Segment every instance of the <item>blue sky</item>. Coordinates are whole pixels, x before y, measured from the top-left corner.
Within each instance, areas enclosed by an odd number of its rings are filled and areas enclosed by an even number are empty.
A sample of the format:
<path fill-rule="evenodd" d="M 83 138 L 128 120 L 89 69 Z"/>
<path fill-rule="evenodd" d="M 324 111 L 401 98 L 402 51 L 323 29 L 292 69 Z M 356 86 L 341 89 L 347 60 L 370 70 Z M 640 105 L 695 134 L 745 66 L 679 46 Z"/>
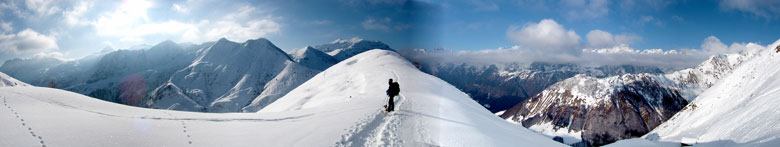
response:
<path fill-rule="evenodd" d="M 511 25 L 522 26 L 531 23 L 537 23 L 544 18 L 553 20 L 567 29 L 575 31 L 581 37 L 581 42 L 587 42 L 586 35 L 592 30 L 602 30 L 615 35 L 626 35 L 635 38 L 627 42 L 632 47 L 638 49 L 651 49 L 656 48 L 665 49 L 698 48 L 702 41 L 709 36 L 714 36 L 727 43 L 738 42 L 755 42 L 765 44 L 771 43 L 780 38 L 780 2 L 776 1 L 748 0 L 739 1 L 723 0 L 700 0 L 678 1 L 648 0 L 624 0 L 618 1 L 596 0 L 555 0 L 547 1 L 525 0 L 498 0 L 488 1 L 467 0 L 463 1 L 444 1 L 444 20 L 445 38 L 443 43 L 447 48 L 460 49 L 478 49 L 495 48 L 516 45 L 506 38 L 507 30 Z"/>
<path fill-rule="evenodd" d="M 476 51 L 504 48 L 533 48 L 538 53 L 570 53 L 575 57 L 582 48 L 605 48 L 620 47 L 638 50 L 659 49 L 664 51 L 675 50 L 702 50 L 708 40 L 722 44 L 754 42 L 764 45 L 774 42 L 780 35 L 780 1 L 766 0 L 698 0 L 694 1 L 632 0 L 611 1 L 605 0 L 432 0 L 409 1 L 405 0 L 267 0 L 253 1 L 231 0 L 179 0 L 169 1 L 135 0 L 109 1 L 75 0 L 54 1 L 40 0 L 11 0 L 0 2 L 0 60 L 18 57 L 49 56 L 74 59 L 96 52 L 107 46 L 120 49 L 142 44 L 152 45 L 165 40 L 200 43 L 224 37 L 237 42 L 260 37 L 267 38 L 283 49 L 288 50 L 326 43 L 340 38 L 345 39 L 355 37 L 382 41 L 397 49 L 412 48 L 442 48 L 455 50 Z"/>

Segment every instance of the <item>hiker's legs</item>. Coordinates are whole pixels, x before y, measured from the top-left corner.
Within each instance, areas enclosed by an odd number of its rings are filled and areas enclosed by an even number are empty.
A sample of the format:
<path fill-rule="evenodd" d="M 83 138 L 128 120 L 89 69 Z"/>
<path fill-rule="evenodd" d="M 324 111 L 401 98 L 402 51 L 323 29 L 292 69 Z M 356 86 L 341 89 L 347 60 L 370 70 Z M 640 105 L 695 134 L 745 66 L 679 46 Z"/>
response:
<path fill-rule="evenodd" d="M 394 97 L 396 96 L 392 95 L 389 95 L 389 99 L 388 104 L 387 111 L 393 111 L 394 109 Z"/>

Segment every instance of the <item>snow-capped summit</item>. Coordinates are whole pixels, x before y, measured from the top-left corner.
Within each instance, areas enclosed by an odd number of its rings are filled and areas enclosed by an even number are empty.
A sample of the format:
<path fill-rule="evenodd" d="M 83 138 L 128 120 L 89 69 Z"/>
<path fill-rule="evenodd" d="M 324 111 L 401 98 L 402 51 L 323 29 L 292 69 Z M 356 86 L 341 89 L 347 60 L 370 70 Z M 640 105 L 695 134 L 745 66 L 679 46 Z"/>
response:
<path fill-rule="evenodd" d="M 9 76 L 4 73 L 0 72 L 0 87 L 6 87 L 23 86 L 30 86 L 30 85 L 23 82 L 17 80 Z"/>
<path fill-rule="evenodd" d="M 243 45 L 246 46 L 251 46 L 262 49 L 280 49 L 277 47 L 272 43 L 268 40 L 264 38 L 258 38 L 256 39 L 251 39 L 246 41 Z"/>
<path fill-rule="evenodd" d="M 242 107 L 246 106 L 263 91 L 265 85 L 284 69 L 290 58 L 287 54 L 267 40 L 262 38 L 247 41 L 243 43 L 238 43 L 222 38 L 210 47 L 202 49 L 196 59 L 188 66 L 176 72 L 170 77 L 169 84 L 164 84 L 154 90 L 151 97 L 146 103 L 147 107 L 166 109 L 217 112 L 239 112 Z M 204 108 L 199 110 L 191 108 Z M 192 101 L 197 103 L 190 103 Z"/>
<path fill-rule="evenodd" d="M 379 41 L 373 41 L 365 40 L 358 38 L 354 38 L 349 40 L 343 40 L 339 39 L 327 44 L 316 46 L 314 48 L 318 49 L 332 56 L 340 61 L 350 57 L 369 50 L 376 49 L 393 50 L 388 45 L 383 43 Z"/>
<path fill-rule="evenodd" d="M 339 62 L 338 61 L 338 60 L 331 56 L 325 53 L 310 46 L 306 46 L 308 47 L 296 51 L 295 55 L 294 53 L 294 61 L 297 62 L 302 65 L 310 68 L 320 70 L 324 70 L 329 67 Z"/>

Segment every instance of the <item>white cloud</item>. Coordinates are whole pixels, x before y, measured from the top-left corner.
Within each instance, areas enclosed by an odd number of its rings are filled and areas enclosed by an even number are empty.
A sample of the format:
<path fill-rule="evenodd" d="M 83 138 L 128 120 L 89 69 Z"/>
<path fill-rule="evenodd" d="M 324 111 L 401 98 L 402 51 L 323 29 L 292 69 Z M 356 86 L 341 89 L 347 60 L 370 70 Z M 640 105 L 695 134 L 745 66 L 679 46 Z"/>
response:
<path fill-rule="evenodd" d="M 25 3 L 28 9 L 32 10 L 36 12 L 36 14 L 43 16 L 48 16 L 56 13 L 62 10 L 54 4 L 52 3 L 58 1 L 44 0 L 26 0 Z"/>
<path fill-rule="evenodd" d="M 147 9 L 151 7 L 152 3 L 147 1 L 139 0 L 135 0 L 133 1 L 124 1 L 114 12 L 110 12 L 109 14 L 100 16 L 94 24 L 96 30 L 98 35 L 111 36 L 136 36 L 143 33 L 143 29 L 142 32 L 136 32 L 140 29 L 136 29 L 136 27 L 147 24 L 149 19 L 147 15 Z"/>
<path fill-rule="evenodd" d="M 255 7 L 247 5 L 240 7 L 236 12 L 225 15 L 224 18 L 229 20 L 236 19 L 244 19 L 249 17 L 256 9 Z"/>
<path fill-rule="evenodd" d="M 41 34 L 33 30 L 28 28 L 15 34 L 0 34 L 0 51 L 8 53 L 18 54 L 23 53 L 27 53 L 40 51 L 48 49 L 54 49 L 58 48 L 55 37 Z"/>
<path fill-rule="evenodd" d="M 708 36 L 703 42 L 701 46 L 703 52 L 710 55 L 715 54 L 722 54 L 737 53 L 745 51 L 751 49 L 746 47 L 746 43 L 733 43 L 729 46 L 721 42 L 721 40 L 714 36 Z"/>
<path fill-rule="evenodd" d="M 93 6 L 93 2 L 91 1 L 79 1 L 78 3 L 73 6 L 74 7 L 63 12 L 64 19 L 65 23 L 72 26 L 75 25 L 87 25 L 92 23 L 87 20 L 83 18 L 83 16 L 86 12 L 87 10 Z"/>
<path fill-rule="evenodd" d="M 634 35 L 630 35 L 624 34 L 614 35 L 608 32 L 600 30 L 592 30 L 586 35 L 587 43 L 586 47 L 591 48 L 602 48 L 618 46 L 623 45 L 627 45 L 641 39 L 641 37 Z"/>
<path fill-rule="evenodd" d="M 175 2 L 172 6 L 172 9 L 177 12 L 181 13 L 185 13 L 189 12 L 189 9 L 185 6 L 181 4 L 177 4 Z"/>
<path fill-rule="evenodd" d="M 534 50 L 538 52 L 549 53 L 573 53 L 577 55 L 580 37 L 575 31 L 566 29 L 561 25 L 551 19 L 545 19 L 537 23 L 528 24 L 522 27 L 514 26 L 510 26 L 507 32 L 507 38 L 513 43 L 519 44 L 525 48 Z"/>
<path fill-rule="evenodd" d="M 94 24 L 98 35 L 120 37 L 119 42 L 132 43 L 144 43 L 145 37 L 153 35 L 167 35 L 180 36 L 181 41 L 187 41 L 196 43 L 216 40 L 222 37 L 238 41 L 252 39 L 279 32 L 281 30 L 281 26 L 273 17 L 269 16 L 259 18 L 255 16 L 255 12 L 256 8 L 252 6 L 244 6 L 231 13 L 226 14 L 219 20 L 202 20 L 197 23 L 189 23 L 173 20 L 169 20 L 162 22 L 151 21 L 147 15 L 146 9 L 150 8 L 153 4 L 149 2 L 137 1 L 132 3 L 128 2 L 123 4 L 120 8 L 113 12 L 106 15 L 100 16 Z"/>
<path fill-rule="evenodd" d="M 780 1 L 774 0 L 720 0 L 720 8 L 723 10 L 732 10 L 743 11 L 754 15 L 760 17 L 767 19 L 773 19 L 780 18 Z"/>
<path fill-rule="evenodd" d="M 4 22 L 0 21 L 0 27 L 3 31 L 1 32 L 9 32 L 13 31 L 13 27 L 11 25 L 13 24 L 10 22 Z"/>
<path fill-rule="evenodd" d="M 280 32 L 282 28 L 282 25 L 276 21 L 273 17 L 269 15 L 265 17 L 259 18 L 254 16 L 256 8 L 251 6 L 243 6 L 234 12 L 227 14 L 224 19 L 215 21 L 203 20 L 197 24 L 193 24 L 184 31 L 181 40 L 185 41 L 196 42 L 212 41 L 223 37 L 230 40 L 243 41 L 257 38 Z M 238 21 L 246 19 L 250 19 L 250 20 L 243 22 Z"/>
<path fill-rule="evenodd" d="M 188 30 L 182 35 L 182 40 L 196 42 L 212 41 L 223 37 L 230 40 L 243 41 L 260 37 L 266 36 L 270 34 L 279 32 L 281 29 L 281 25 L 269 18 L 259 19 L 249 21 L 245 24 L 241 24 L 233 21 L 219 21 L 212 23 L 205 21 L 200 22 L 197 28 Z"/>

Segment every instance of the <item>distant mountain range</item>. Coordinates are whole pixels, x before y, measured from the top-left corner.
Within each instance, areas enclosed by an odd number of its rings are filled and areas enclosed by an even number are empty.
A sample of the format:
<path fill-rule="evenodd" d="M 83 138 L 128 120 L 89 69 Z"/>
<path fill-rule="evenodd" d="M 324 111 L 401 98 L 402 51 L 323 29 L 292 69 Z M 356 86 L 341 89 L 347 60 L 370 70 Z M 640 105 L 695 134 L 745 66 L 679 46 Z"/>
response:
<path fill-rule="evenodd" d="M 621 65 L 585 66 L 574 64 L 561 64 L 538 62 L 534 62 L 529 64 L 516 63 L 483 65 L 460 63 L 462 64 L 446 63 L 424 64 L 422 69 L 427 73 L 438 77 L 457 87 L 467 93 L 476 101 L 494 113 L 506 110 L 526 99 L 541 92 L 541 91 L 557 82 L 574 76 L 580 74 L 596 77 L 606 77 L 631 73 L 654 73 L 652 74 L 664 73 L 660 68 L 649 66 Z"/>
<path fill-rule="evenodd" d="M 604 145 L 618 140 L 642 136 L 667 120 L 681 110 L 700 93 L 715 84 L 743 62 L 755 56 L 755 52 L 745 52 L 738 54 L 714 55 L 696 67 L 665 74 L 626 74 L 601 78 L 581 74 L 556 83 L 503 113 L 501 117 L 546 135 L 562 137 L 567 144 L 573 144 L 582 140 L 591 145 Z"/>
<path fill-rule="evenodd" d="M 36 58 L 7 60 L 0 68 L 0 72 L 6 72 L 11 76 L 36 86 L 46 86 L 53 81 L 60 88 L 108 101 L 136 106 L 161 109 L 207 112 L 255 112 L 274 101 L 318 73 L 342 60 L 365 51 L 377 48 L 381 49 L 392 50 L 389 46 L 381 42 L 358 39 L 346 40 L 337 40 L 329 44 L 319 45 L 322 49 L 311 47 L 304 48 L 291 55 L 281 50 L 268 40 L 261 38 L 238 43 L 223 38 L 214 42 L 208 42 L 197 45 L 187 44 L 178 44 L 171 41 L 164 41 L 147 49 L 123 50 L 115 50 L 108 48 L 101 52 L 73 61 L 64 61 L 54 58 L 40 57 Z"/>

